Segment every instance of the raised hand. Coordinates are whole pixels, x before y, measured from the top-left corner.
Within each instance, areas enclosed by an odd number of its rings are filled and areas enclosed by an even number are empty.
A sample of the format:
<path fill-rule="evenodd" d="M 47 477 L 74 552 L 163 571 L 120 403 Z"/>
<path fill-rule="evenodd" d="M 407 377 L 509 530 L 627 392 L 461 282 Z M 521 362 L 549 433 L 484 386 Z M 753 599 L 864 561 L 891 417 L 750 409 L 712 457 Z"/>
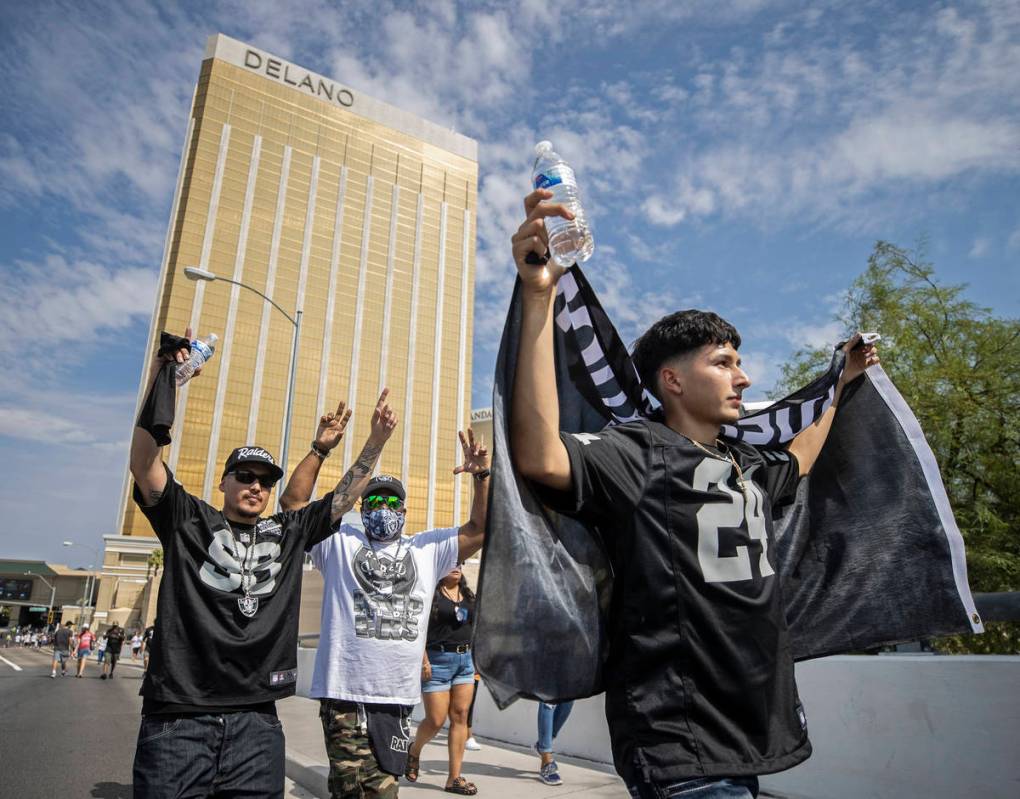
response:
<path fill-rule="evenodd" d="M 512 238 L 512 251 L 519 275 L 526 288 L 534 291 L 545 292 L 554 286 L 565 270 L 549 258 L 548 237 L 544 221 L 545 217 L 560 216 L 570 220 L 574 218 L 572 211 L 564 204 L 543 202 L 554 196 L 551 191 L 544 189 L 537 189 L 525 198 L 524 203 L 527 218 Z"/>
<path fill-rule="evenodd" d="M 157 351 L 150 364 L 150 381 L 155 375 L 160 370 L 166 362 L 173 362 L 179 365 L 188 361 L 191 356 L 190 342 L 193 336 L 191 327 L 189 325 L 184 332 L 184 336 L 189 342 L 189 346 L 181 348 L 172 352 L 161 354 Z M 201 368 L 195 371 L 193 377 L 199 376 Z"/>
<path fill-rule="evenodd" d="M 476 441 L 472 429 L 468 427 L 467 436 L 462 430 L 458 433 L 464 455 L 464 463 L 453 470 L 454 474 L 468 473 L 473 475 L 488 471 L 490 463 L 489 453 L 481 437 Z"/>
<path fill-rule="evenodd" d="M 316 431 L 314 442 L 318 448 L 328 451 L 336 447 L 342 439 L 352 413 L 351 409 L 347 409 L 345 401 L 340 401 L 335 411 L 322 416 Z"/>
<path fill-rule="evenodd" d="M 388 405 L 387 400 L 389 392 L 389 388 L 384 388 L 379 397 L 373 413 L 371 424 L 370 441 L 379 445 L 384 444 L 391 436 L 398 423 L 396 412 Z"/>
<path fill-rule="evenodd" d="M 846 355 L 846 364 L 840 379 L 841 383 L 846 384 L 856 379 L 869 367 L 880 362 L 876 345 L 872 343 L 863 343 L 862 334 L 858 332 L 848 340 L 842 349 Z"/>
<path fill-rule="evenodd" d="M 858 332 L 843 346 L 843 351 L 847 353 L 847 363 L 838 381 L 846 385 L 852 381 L 857 380 L 868 366 L 872 366 L 878 362 L 878 348 L 873 344 L 864 344 L 862 335 Z"/>

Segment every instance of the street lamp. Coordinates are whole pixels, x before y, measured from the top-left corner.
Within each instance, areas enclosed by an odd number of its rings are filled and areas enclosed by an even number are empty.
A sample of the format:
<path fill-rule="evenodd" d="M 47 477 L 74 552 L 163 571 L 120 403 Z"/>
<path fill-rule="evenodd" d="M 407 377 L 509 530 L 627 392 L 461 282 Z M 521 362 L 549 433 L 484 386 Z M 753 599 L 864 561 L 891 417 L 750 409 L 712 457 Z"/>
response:
<path fill-rule="evenodd" d="M 86 601 L 91 601 L 91 595 L 94 588 L 94 572 L 95 565 L 100 559 L 98 550 L 90 546 L 79 544 L 69 540 L 64 540 L 63 547 L 73 547 L 84 548 L 92 552 L 94 556 L 94 560 L 90 565 L 85 584 L 85 593 L 80 604 L 82 620 L 84 620 L 86 616 L 85 610 L 86 606 Z M 88 622 L 92 621 L 91 615 L 88 615 Z"/>
<path fill-rule="evenodd" d="M 40 575 L 29 570 L 25 572 L 25 576 L 33 576 L 38 578 L 51 589 L 51 595 L 49 605 L 49 613 L 47 619 L 47 623 L 53 623 L 49 620 L 53 617 L 53 608 L 55 600 L 55 585 L 50 583 L 50 582 Z"/>
<path fill-rule="evenodd" d="M 242 282 L 220 276 L 199 267 L 185 267 L 183 271 L 188 279 L 195 281 L 223 281 L 254 292 L 284 315 L 294 328 L 287 394 L 285 400 L 285 423 L 280 466 L 286 473 L 288 460 L 289 443 L 295 386 L 298 351 L 302 311 L 296 310 L 293 317 L 272 299 L 257 289 Z M 280 498 L 282 489 L 277 489 L 276 508 L 280 509 Z"/>

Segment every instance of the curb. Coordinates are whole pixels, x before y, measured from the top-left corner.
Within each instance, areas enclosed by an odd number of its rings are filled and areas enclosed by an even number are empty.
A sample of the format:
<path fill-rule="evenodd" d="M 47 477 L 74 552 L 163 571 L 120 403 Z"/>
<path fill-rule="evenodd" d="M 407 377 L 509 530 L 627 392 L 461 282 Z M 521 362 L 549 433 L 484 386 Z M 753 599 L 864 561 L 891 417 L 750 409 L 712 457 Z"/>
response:
<path fill-rule="evenodd" d="M 296 783 L 302 788 L 320 799 L 328 799 L 329 795 L 328 780 L 328 769 L 311 759 L 296 753 L 287 752 L 285 756 L 285 773 L 287 777 Z"/>

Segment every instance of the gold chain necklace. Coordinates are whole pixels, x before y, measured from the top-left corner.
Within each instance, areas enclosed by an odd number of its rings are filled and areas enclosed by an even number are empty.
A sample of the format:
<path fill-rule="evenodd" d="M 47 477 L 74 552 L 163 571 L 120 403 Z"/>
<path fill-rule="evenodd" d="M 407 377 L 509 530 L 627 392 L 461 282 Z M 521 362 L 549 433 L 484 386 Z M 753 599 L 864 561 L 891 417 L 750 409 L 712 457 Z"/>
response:
<path fill-rule="evenodd" d="M 741 468 L 729 448 L 725 446 L 725 457 L 721 454 L 713 451 L 699 442 L 681 433 L 682 436 L 708 455 L 717 459 L 727 461 L 732 464 L 737 474 L 737 484 L 744 495 L 747 499 L 747 488 L 745 479 Z M 725 445 L 717 438 L 715 442 L 719 449 L 723 449 Z"/>

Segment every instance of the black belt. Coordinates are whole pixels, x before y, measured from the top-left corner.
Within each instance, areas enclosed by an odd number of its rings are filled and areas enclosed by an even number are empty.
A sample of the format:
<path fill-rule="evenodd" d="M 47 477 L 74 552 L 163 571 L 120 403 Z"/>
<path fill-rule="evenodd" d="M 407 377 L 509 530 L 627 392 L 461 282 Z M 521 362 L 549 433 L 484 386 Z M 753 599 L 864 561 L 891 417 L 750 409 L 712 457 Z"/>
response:
<path fill-rule="evenodd" d="M 471 643 L 453 645 L 443 644 L 436 644 L 428 645 L 427 649 L 440 651 L 450 653 L 464 654 L 470 652 L 471 648 Z"/>

